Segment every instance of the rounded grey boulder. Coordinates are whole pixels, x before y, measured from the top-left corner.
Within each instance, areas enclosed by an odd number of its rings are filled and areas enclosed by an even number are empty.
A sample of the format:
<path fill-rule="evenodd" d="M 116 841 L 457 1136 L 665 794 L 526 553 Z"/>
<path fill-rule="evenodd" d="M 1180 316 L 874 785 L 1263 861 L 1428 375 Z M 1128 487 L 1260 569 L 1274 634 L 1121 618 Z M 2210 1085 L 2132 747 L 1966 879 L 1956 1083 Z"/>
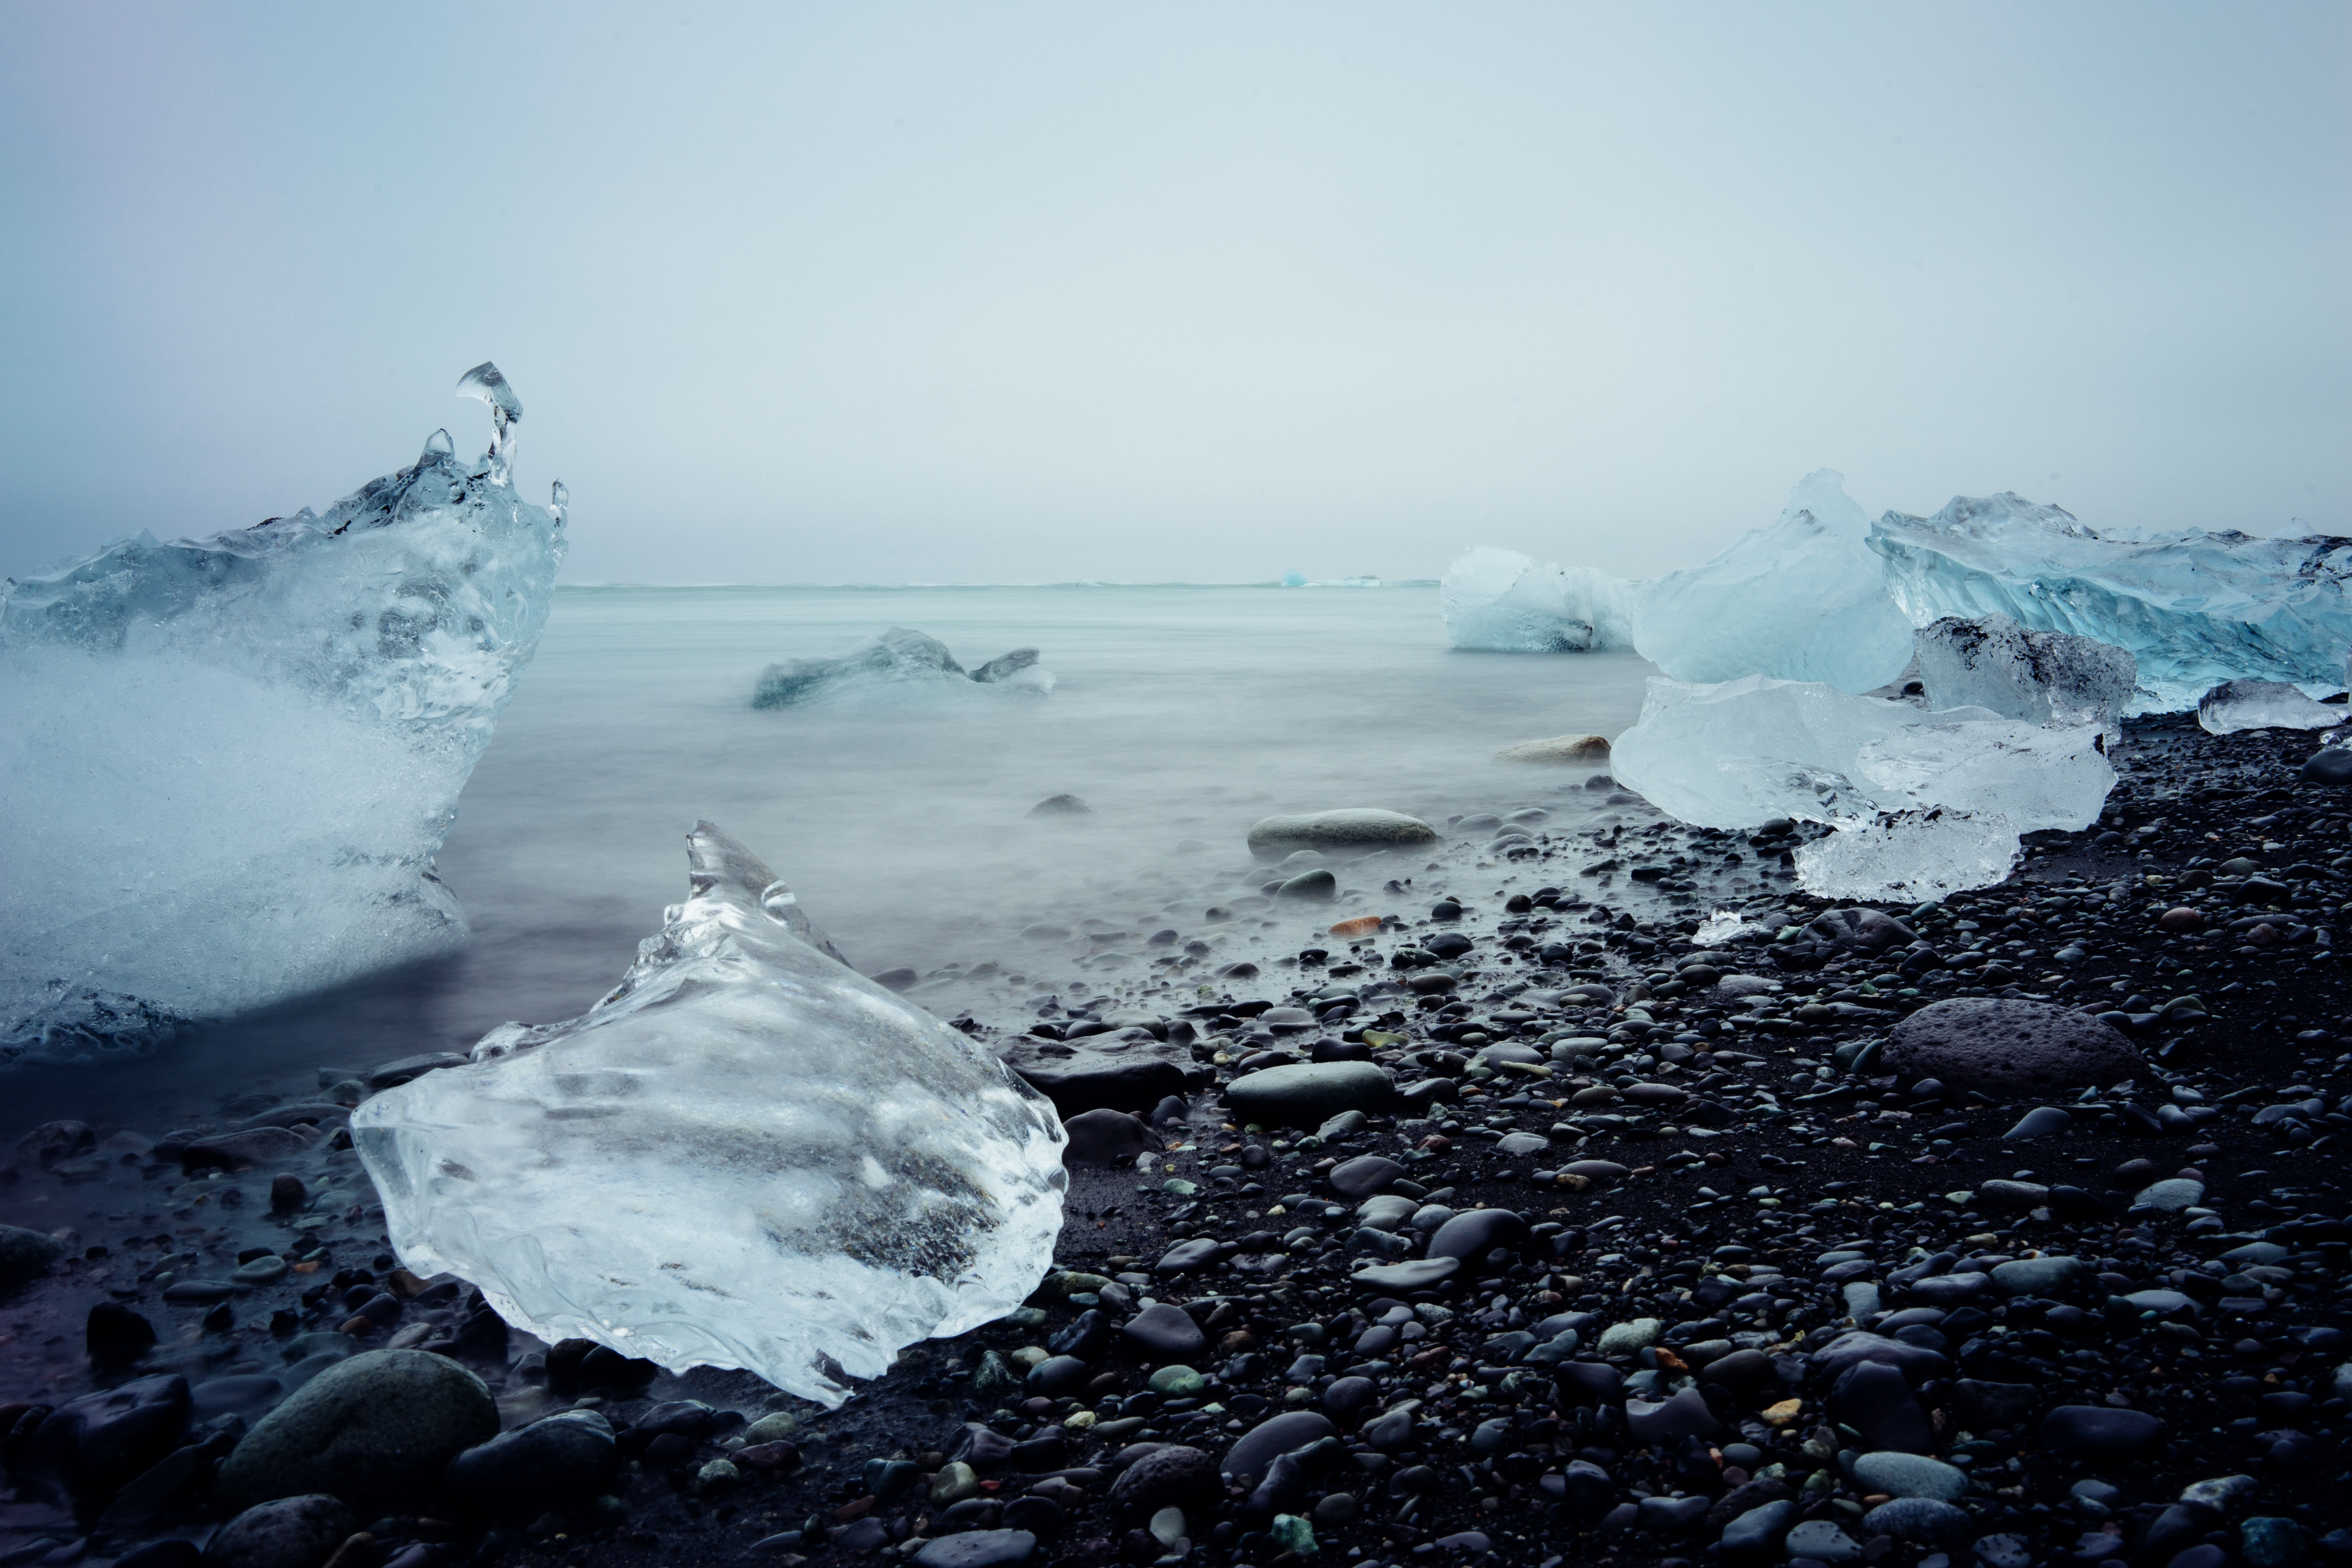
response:
<path fill-rule="evenodd" d="M 1400 813 L 1372 808 L 1348 808 L 1311 814 L 1266 816 L 1253 826 L 1247 838 L 1252 852 L 1262 858 L 1277 858 L 1300 848 L 1372 850 L 1437 843 L 1440 835 L 1426 822 Z"/>
<path fill-rule="evenodd" d="M 2105 1085 L 2131 1076 L 2141 1068 L 2138 1053 L 2123 1035 L 2094 1016 L 2058 1006 L 2020 999 L 1965 998 L 1934 1003 L 1898 1023 L 1882 1058 L 1882 1068 L 1908 1078 L 1935 1078 L 1952 1087 L 2025 1093 Z"/>
<path fill-rule="evenodd" d="M 246 1508 L 274 1500 L 320 1492 L 340 1499 L 363 1519 L 373 1520 L 427 1500 L 453 1457 L 499 1436 L 497 1405 L 482 1381 L 452 1361 L 420 1351 L 388 1350 L 362 1353 L 318 1373 L 248 1432 L 220 1467 L 215 1494 L 226 1507 Z"/>
<path fill-rule="evenodd" d="M 312 1494 L 282 1498 L 247 1509 L 216 1531 L 205 1547 L 202 1560 L 206 1568 L 318 1568 L 360 1527 L 352 1510 L 334 1496 Z"/>

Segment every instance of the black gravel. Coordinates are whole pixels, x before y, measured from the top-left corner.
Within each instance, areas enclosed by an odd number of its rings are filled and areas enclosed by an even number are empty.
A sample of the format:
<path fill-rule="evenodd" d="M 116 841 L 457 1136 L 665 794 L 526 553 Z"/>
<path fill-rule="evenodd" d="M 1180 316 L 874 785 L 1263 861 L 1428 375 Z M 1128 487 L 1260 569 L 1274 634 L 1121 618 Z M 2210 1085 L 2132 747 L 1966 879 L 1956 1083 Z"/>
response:
<path fill-rule="evenodd" d="M 1234 1563 L 1863 1562 L 1927 1568 L 2350 1562 L 2352 1300 L 2352 1039 L 2336 937 L 2352 916 L 2352 794 L 2300 780 L 2309 742 L 2135 722 L 2105 822 L 2084 835 L 2042 834 L 2008 885 L 1916 908 L 1834 907 L 1797 895 L 1787 857 L 1803 835 L 1694 832 L 1615 796 L 1617 822 L 1570 835 L 1535 817 L 1461 820 L 1430 867 L 1321 907 L 1378 926 L 1243 963 L 1171 955 L 1144 1028 L 1192 1089 L 1123 1124 L 1096 1117 L 1073 1178 L 1057 1270 L 1012 1319 L 905 1352 L 889 1376 L 828 1413 L 739 1374 L 667 1376 L 604 1351 L 510 1336 L 464 1287 L 399 1273 L 341 1121 L 369 1085 L 357 1075 L 166 1135 L 58 1122 L 31 1131 L 0 1184 L 0 1215 L 67 1246 L 0 1245 L 0 1265 L 29 1276 L 0 1297 L 0 1448 L 17 1492 L 0 1512 L 0 1562 L 194 1562 L 218 1463 L 298 1379 L 382 1346 L 437 1352 L 481 1375 L 509 1432 L 333 1550 L 338 1568 L 471 1563 Z M 1224 1114 L 1223 1086 L 1270 1065 L 1367 1059 L 1402 1092 L 1326 1126 L 1250 1125 Z M 2054 1009 L 2097 1079 L 2067 1083 L 1917 1054 L 1944 1002 L 1976 998 L 1989 1028 Z M 1139 1009 L 1132 994 L 1061 994 L 967 1026 L 1030 1056 Z M 1700 917 L 1737 907 L 1750 929 L 1700 947 Z M 293 1523 L 339 1533 L 345 1517 L 321 1503 Z"/>

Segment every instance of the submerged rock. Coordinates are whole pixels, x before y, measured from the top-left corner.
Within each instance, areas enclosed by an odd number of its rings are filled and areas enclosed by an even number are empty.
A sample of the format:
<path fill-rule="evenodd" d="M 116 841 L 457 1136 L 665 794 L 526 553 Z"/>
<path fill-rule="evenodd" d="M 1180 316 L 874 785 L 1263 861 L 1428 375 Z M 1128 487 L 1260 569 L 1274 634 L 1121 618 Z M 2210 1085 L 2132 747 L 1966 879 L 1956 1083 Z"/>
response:
<path fill-rule="evenodd" d="M 1612 750 L 1606 738 L 1596 734 L 1580 733 L 1520 742 L 1505 748 L 1495 754 L 1495 762 L 1554 764 L 1599 765 L 1608 763 Z"/>
<path fill-rule="evenodd" d="M 1268 816 L 1253 825 L 1248 837 L 1249 848 L 1261 858 L 1277 858 L 1297 849 L 1345 849 L 1364 850 L 1420 846 L 1437 842 L 1439 835 L 1429 824 L 1403 814 L 1374 808 L 1347 808 L 1312 814 Z"/>
<path fill-rule="evenodd" d="M 1049 1265 L 1066 1185 L 1061 1128 L 1048 1102 L 974 1041 L 846 967 L 772 871 L 715 827 L 703 823 L 688 839 L 692 893 L 611 994 L 583 1017 L 547 1026 L 502 1026 L 476 1047 L 472 1065 L 433 1073 L 371 1100 L 352 1117 L 352 1137 L 380 1191 L 394 1247 L 416 1273 L 455 1272 L 473 1281 L 502 1317 L 551 1342 L 575 1336 L 669 1368 L 741 1367 L 819 1403 L 839 1404 L 848 1378 L 877 1376 L 904 1344 L 971 1328 L 1019 1305 Z"/>

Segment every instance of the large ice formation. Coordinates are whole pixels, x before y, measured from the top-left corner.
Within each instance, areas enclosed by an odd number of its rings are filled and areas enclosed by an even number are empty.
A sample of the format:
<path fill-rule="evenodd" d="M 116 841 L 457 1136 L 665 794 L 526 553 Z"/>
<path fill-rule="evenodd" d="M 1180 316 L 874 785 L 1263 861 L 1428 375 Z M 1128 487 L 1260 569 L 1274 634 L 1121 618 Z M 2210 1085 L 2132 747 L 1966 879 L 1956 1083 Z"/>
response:
<path fill-rule="evenodd" d="M 2233 680 L 2216 687 L 2199 700 L 2198 710 L 2200 727 L 2214 735 L 2259 729 L 2325 730 L 2347 721 L 2347 710 L 2344 706 L 2319 703 L 2290 683 L 2256 680 Z"/>
<path fill-rule="evenodd" d="M 1799 482 L 1777 521 L 1750 531 L 1703 564 L 1630 586 L 1633 645 L 1677 681 L 1716 683 L 1758 674 L 1786 680 L 1823 682 L 1853 693 L 1869 690 L 1896 679 L 1912 657 L 1911 626 L 1888 592 L 1885 565 L 1869 548 L 1867 515 L 1844 493 L 1842 475 L 1824 468 Z"/>
<path fill-rule="evenodd" d="M 562 486 L 548 509 L 521 501 L 509 474 L 521 407 L 494 365 L 481 365 L 458 388 L 491 405 L 494 437 L 483 458 L 461 463 L 446 431 L 434 434 L 417 461 L 334 504 L 207 539 L 165 543 L 142 531 L 68 569 L 0 585 L 0 1057 L 73 1058 L 154 1037 L 180 1022 L 225 1015 L 446 948 L 465 934 L 463 912 L 431 869 L 466 781 L 540 638 L 564 549 Z"/>
<path fill-rule="evenodd" d="M 2119 720 L 2136 691 L 2136 662 L 2129 651 L 2064 632 L 2027 632 L 2008 616 L 1997 613 L 1970 620 L 1947 616 L 1915 633 L 1916 658 L 1929 708 L 1941 710 L 1972 706 L 2037 723 L 2095 724 L 2107 734 L 2119 734 Z"/>
<path fill-rule="evenodd" d="M 1017 648 L 967 671 L 943 643 L 919 631 L 895 626 L 856 643 L 835 657 L 795 658 L 770 666 L 761 673 L 751 703 L 761 710 L 844 700 L 888 700 L 952 690 L 968 690 L 975 683 L 1036 696 L 1051 693 L 1056 678 L 1039 665 L 1037 648 Z"/>
<path fill-rule="evenodd" d="M 2232 531 L 2180 531 L 2137 538 L 2104 537 L 2061 510 L 2003 494 L 1985 499 L 1957 498 L 1931 519 L 1888 512 L 1870 530 L 1869 547 L 1886 561 L 1893 596 L 1914 623 L 2004 613 L 2030 630 L 2070 632 L 2130 651 L 2137 658 L 2138 689 L 2131 712 L 2186 710 L 2219 682 L 2242 678 L 2292 682 L 2320 692 L 2340 688 L 2352 629 L 2346 579 L 2352 574 L 2352 539 L 2341 537 L 2258 538 Z"/>
<path fill-rule="evenodd" d="M 394 1248 L 411 1268 L 463 1275 L 505 1319 L 547 1339 L 584 1337 L 677 1371 L 698 1365 L 749 1369 L 790 1392 L 832 1405 L 917 1339 L 961 1333 L 1019 1306 L 1048 1268 L 1062 1216 L 1064 1135 L 1051 1105 L 982 1046 L 845 965 L 786 887 L 750 852 L 705 822 L 689 837 L 690 892 L 613 992 L 580 1018 L 541 1027 L 504 1025 L 476 1045 L 471 1064 L 426 1075 L 364 1103 L 352 1121 L 353 1142 L 378 1187 Z"/>
<path fill-rule="evenodd" d="M 1462 554 L 1450 564 L 1441 584 L 1441 608 L 1449 643 L 1456 648 L 1518 652 L 1578 652 L 1632 647 L 1627 601 L 1628 584 L 1589 568 L 1541 564 L 1516 552 L 1481 545 Z"/>
<path fill-rule="evenodd" d="M 1752 677 L 1710 686 L 1653 679 L 1640 721 L 1612 744 L 1615 778 L 1671 815 L 1700 826 L 1747 829 L 1777 816 L 1828 824 L 1842 831 L 1800 857 L 1801 882 L 1814 890 L 1857 897 L 1984 885 L 2006 876 L 2025 831 L 2082 828 L 2095 819 L 2115 780 L 2095 725 L 2036 725 L 1974 707 L 1926 714 L 1910 704 L 1847 693 L 1829 685 Z"/>

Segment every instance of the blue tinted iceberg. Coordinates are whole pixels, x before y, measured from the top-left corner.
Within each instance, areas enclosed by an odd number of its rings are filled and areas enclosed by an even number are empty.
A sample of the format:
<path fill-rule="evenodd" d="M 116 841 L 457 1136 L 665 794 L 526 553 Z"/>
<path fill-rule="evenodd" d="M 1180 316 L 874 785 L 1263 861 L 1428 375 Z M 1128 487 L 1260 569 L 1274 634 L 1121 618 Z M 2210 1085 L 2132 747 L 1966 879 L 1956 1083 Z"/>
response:
<path fill-rule="evenodd" d="M 1912 625 L 1889 595 L 1885 562 L 1868 548 L 1869 520 L 1843 490 L 1842 475 L 1821 469 L 1799 483 L 1776 522 L 1750 531 L 1705 563 L 1633 585 L 1630 590 L 1633 647 L 1677 681 L 1714 684 L 1756 674 L 1785 680 L 1822 682 L 1853 693 L 1873 689 L 1897 679 L 1912 656 Z"/>
<path fill-rule="evenodd" d="M 1466 552 L 1451 563 L 1441 584 L 1441 608 L 1449 643 L 1456 648 L 1517 652 L 1578 652 L 1628 648 L 1633 646 L 1627 614 L 1628 584 L 1589 568 L 1540 563 L 1517 552 L 1483 546 Z"/>
<path fill-rule="evenodd" d="M 494 441 L 481 460 L 463 463 L 438 432 L 414 465 L 372 483 L 318 515 L 304 511 L 213 538 L 166 543 L 142 532 L 68 569 L 0 585 L 0 771 L 9 807 L 0 818 L 0 1056 L 71 1058 L 149 1040 L 184 1020 L 216 1017 L 447 948 L 465 935 L 463 912 L 432 869 L 464 784 L 541 637 L 564 549 L 562 486 L 551 509 L 520 500 L 509 476 L 520 405 L 493 365 L 470 373 L 458 390 L 492 405 Z"/>
<path fill-rule="evenodd" d="M 394 1247 L 411 1269 L 463 1275 L 505 1319 L 548 1340 L 583 1336 L 677 1372 L 697 1365 L 749 1369 L 785 1390 L 833 1406 L 913 1341 L 963 1332 L 1018 1307 L 1050 1267 L 1066 1185 L 1062 1130 L 1050 1103 L 978 1043 L 846 966 L 782 882 L 742 847 L 706 822 L 689 838 L 690 892 L 611 994 L 578 1019 L 537 1028 L 506 1024 L 478 1043 L 470 1064 L 429 1074 L 363 1103 L 351 1122 L 355 1146 L 378 1187 Z"/>
<path fill-rule="evenodd" d="M 2028 630 L 2074 633 L 2134 654 L 2138 687 L 2130 712 L 2179 711 L 2193 708 L 2207 690 L 2233 678 L 2286 681 L 2317 693 L 2340 689 L 2352 637 L 2352 609 L 2345 587 L 2352 571 L 2352 540 L 2341 537 L 2257 538 L 2232 531 L 2181 531 L 2134 538 L 2103 536 L 2062 510 L 2004 494 L 1984 499 L 1957 498 L 1931 519 L 1888 512 L 1872 527 L 1868 545 L 1885 561 L 1894 598 L 1914 624 L 2002 613 Z"/>

